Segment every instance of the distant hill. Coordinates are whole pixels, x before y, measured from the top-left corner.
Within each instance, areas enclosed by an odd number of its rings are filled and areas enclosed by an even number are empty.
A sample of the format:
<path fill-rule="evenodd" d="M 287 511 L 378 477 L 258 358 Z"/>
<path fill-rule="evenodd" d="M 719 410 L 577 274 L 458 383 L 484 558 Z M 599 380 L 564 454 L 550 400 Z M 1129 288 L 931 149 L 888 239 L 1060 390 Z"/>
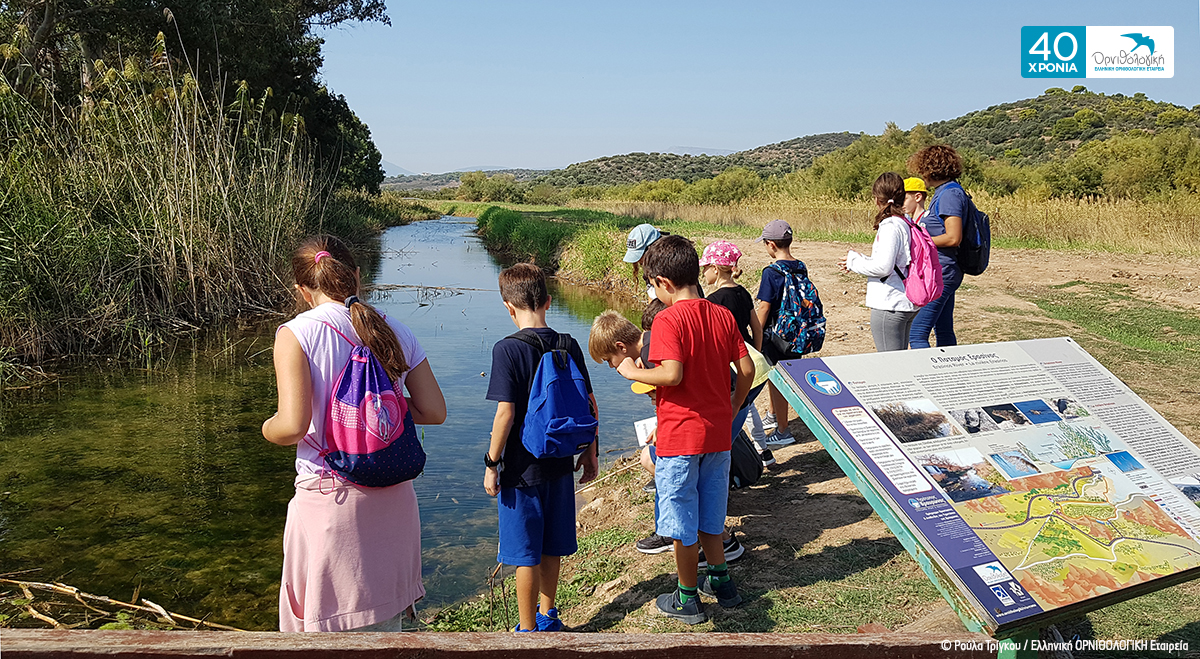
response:
<path fill-rule="evenodd" d="M 396 176 L 415 175 L 415 173 L 401 167 L 384 159 L 380 164 L 383 169 L 386 176 L 392 177 Z"/>
<path fill-rule="evenodd" d="M 668 178 L 677 178 L 689 183 L 699 179 L 710 178 L 732 167 L 746 167 L 764 177 L 784 174 L 807 166 L 817 157 L 848 145 L 859 136 L 844 132 L 812 135 L 726 155 L 687 155 L 667 153 L 634 153 L 605 157 L 571 165 L 564 169 L 551 171 L 539 180 L 560 187 L 574 187 L 582 185 L 605 185 L 624 184 Z"/>
<path fill-rule="evenodd" d="M 440 174 L 407 175 L 386 178 L 381 184 L 381 188 L 393 190 L 436 190 L 448 187 L 458 187 L 462 174 L 475 170 L 449 172 Z M 490 177 L 499 174 L 512 174 L 517 182 L 529 182 L 547 174 L 549 170 L 513 169 L 501 169 L 499 170 L 487 170 Z"/>
<path fill-rule="evenodd" d="M 736 152 L 736 150 L 705 147 L 677 146 L 672 146 L 665 150 L 666 153 L 682 155 L 713 155 L 717 156 L 728 155 Z"/>
<path fill-rule="evenodd" d="M 1056 154 L 1067 155 L 1085 142 L 1106 139 L 1114 134 L 1134 130 L 1155 131 L 1166 128 L 1183 127 L 1200 128 L 1200 106 L 1190 109 L 1170 103 L 1150 100 L 1142 92 L 1132 96 L 1097 94 L 1078 86 L 1072 92 L 1054 88 L 1035 98 L 997 105 L 950 120 L 926 125 L 932 134 L 960 149 L 965 148 L 996 159 L 1004 158 L 1022 164 L 1042 162 L 1052 159 Z"/>
<path fill-rule="evenodd" d="M 954 119 L 929 124 L 925 127 L 936 137 L 960 149 L 972 150 L 989 158 L 1032 165 L 1070 154 L 1082 144 L 1133 130 L 1150 132 L 1177 127 L 1200 129 L 1200 105 L 1191 109 L 1171 103 L 1151 100 L 1141 93 L 1130 96 L 1097 94 L 1077 85 L 1070 91 L 1054 87 L 1038 97 L 992 106 Z M 815 158 L 851 145 L 860 135 L 844 132 L 812 135 L 724 155 L 708 155 L 697 153 L 708 149 L 692 147 L 672 147 L 672 151 L 690 151 L 694 153 L 632 153 L 605 157 L 574 164 L 559 170 L 506 169 L 489 171 L 489 175 L 510 174 L 519 182 L 549 183 L 561 189 L 594 184 L 604 186 L 677 178 L 689 183 L 712 177 L 731 167 L 745 167 L 764 177 L 781 175 L 809 166 Z M 386 178 L 382 187 L 400 190 L 439 189 L 458 185 L 462 172 Z"/>

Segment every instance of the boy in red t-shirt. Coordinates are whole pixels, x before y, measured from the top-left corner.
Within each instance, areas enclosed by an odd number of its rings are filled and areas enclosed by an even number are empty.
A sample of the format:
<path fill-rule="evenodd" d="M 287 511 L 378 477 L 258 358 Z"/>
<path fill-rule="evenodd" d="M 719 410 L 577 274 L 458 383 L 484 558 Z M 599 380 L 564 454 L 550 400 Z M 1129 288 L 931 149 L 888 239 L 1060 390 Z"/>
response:
<path fill-rule="evenodd" d="M 657 298 L 668 306 L 656 316 L 649 358 L 658 368 L 640 369 L 627 357 L 616 369 L 625 378 L 657 387 L 656 533 L 674 539 L 678 579 L 677 590 L 658 596 L 656 603 L 661 613 L 694 625 L 707 619 L 697 593 L 715 596 L 722 607 L 736 606 L 742 600 L 729 576 L 721 539 L 727 507 L 733 410 L 740 407 L 751 386 L 755 369 L 730 311 L 698 297 L 699 262 L 694 245 L 682 236 L 670 235 L 659 239 L 646 250 L 642 263 L 647 282 L 654 287 Z M 709 565 L 707 578 L 697 588 L 698 554 L 702 545 Z M 735 363 L 738 381 L 731 401 L 729 390 L 729 363 Z"/>

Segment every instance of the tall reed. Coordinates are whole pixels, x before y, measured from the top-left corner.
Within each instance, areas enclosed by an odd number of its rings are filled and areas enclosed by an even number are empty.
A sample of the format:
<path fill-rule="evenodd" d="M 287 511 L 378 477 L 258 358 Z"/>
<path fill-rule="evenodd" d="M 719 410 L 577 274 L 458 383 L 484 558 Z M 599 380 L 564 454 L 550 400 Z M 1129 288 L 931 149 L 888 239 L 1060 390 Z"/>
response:
<path fill-rule="evenodd" d="M 287 293 L 282 267 L 290 250 L 312 222 L 317 185 L 299 121 L 292 116 L 273 121 L 243 87 L 227 108 L 223 99 L 208 97 L 188 74 L 179 78 L 153 69 L 166 66 L 165 59 L 144 71 L 131 59 L 121 71 L 99 67 L 99 83 L 76 108 L 29 100 L 0 77 L 0 330 L 0 348 L 31 362 L 59 354 L 97 352 L 121 353 L 153 341 L 157 332 L 193 326 L 248 310 L 276 306 Z"/>

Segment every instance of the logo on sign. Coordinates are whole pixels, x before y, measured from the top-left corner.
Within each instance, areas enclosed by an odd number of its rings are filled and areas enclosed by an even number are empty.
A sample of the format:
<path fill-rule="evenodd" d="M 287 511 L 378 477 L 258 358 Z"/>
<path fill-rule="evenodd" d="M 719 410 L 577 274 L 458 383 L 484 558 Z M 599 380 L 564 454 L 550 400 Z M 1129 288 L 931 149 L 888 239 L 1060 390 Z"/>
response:
<path fill-rule="evenodd" d="M 999 585 L 990 587 L 992 591 L 1003 605 L 1008 606 L 1015 604 L 1014 599 Z"/>
<path fill-rule="evenodd" d="M 1021 30 L 1021 76 L 1028 78 L 1173 78 L 1173 58 L 1174 32 L 1172 26 L 1023 26 Z"/>
<path fill-rule="evenodd" d="M 1084 69 L 1086 30 L 1085 26 L 1024 26 L 1021 32 L 1022 66 L 1022 77 L 1086 78 Z"/>
<path fill-rule="evenodd" d="M 817 391 L 826 395 L 833 396 L 838 395 L 842 390 L 842 386 L 840 382 L 830 374 L 823 371 L 815 370 L 811 370 L 806 373 L 805 378 L 810 387 Z"/>
<path fill-rule="evenodd" d="M 998 562 L 992 562 L 990 563 L 972 567 L 978 576 L 988 585 L 992 585 L 1011 580 L 1012 578 L 1004 567 Z"/>

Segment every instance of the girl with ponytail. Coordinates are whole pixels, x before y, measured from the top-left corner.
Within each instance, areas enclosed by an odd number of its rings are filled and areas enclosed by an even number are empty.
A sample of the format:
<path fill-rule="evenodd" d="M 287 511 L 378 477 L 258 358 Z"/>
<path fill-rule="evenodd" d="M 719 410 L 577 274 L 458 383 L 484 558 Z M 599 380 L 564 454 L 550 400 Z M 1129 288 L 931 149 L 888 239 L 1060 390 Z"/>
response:
<path fill-rule="evenodd" d="M 838 264 L 844 272 L 854 272 L 868 277 L 865 305 L 871 309 L 871 329 L 877 351 L 906 350 L 908 346 L 910 329 L 917 310 L 907 296 L 904 283 L 910 260 L 910 229 L 904 212 L 905 188 L 903 178 L 896 173 L 886 172 L 878 177 L 871 188 L 878 209 L 874 224 L 877 233 L 869 257 L 852 250 Z"/>
<path fill-rule="evenodd" d="M 284 535 L 284 564 L 280 595 L 280 631 L 400 630 L 402 618 L 415 618 L 414 604 L 426 594 L 421 581 L 419 512 L 412 481 L 373 489 L 330 479 L 323 457 L 331 391 L 353 349 L 351 342 L 367 346 L 383 366 L 399 395 L 402 391 L 415 424 L 441 424 L 446 418 L 445 400 L 420 343 L 404 324 L 386 317 L 359 299 L 360 275 L 351 252 L 342 241 L 329 235 L 307 238 L 291 259 L 296 289 L 307 310 L 278 329 L 274 353 L 279 401 L 277 413 L 262 424 L 264 438 L 282 446 L 297 446 L 295 494 L 289 505 Z"/>

